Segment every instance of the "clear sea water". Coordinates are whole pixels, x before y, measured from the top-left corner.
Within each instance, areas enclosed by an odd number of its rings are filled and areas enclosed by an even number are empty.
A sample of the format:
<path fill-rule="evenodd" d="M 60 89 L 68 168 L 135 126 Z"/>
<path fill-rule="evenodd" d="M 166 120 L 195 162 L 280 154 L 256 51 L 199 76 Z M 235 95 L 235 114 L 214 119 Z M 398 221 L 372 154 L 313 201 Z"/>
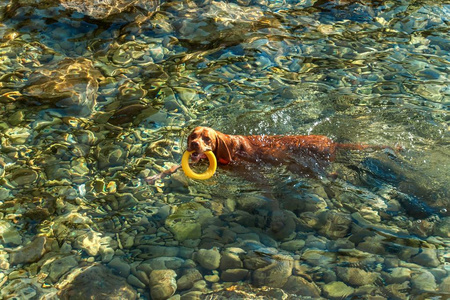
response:
<path fill-rule="evenodd" d="M 144 260 L 137 235 L 147 235 L 156 245 L 185 247 L 186 243 L 172 237 L 165 219 L 184 204 L 196 202 L 213 212 L 191 250 L 221 248 L 239 245 L 208 237 L 207 227 L 234 228 L 237 223 L 251 233 L 272 238 L 261 248 L 272 246 L 308 266 L 309 280 L 321 288 L 321 297 L 327 297 L 323 287 L 333 281 L 346 281 L 336 270 L 342 261 L 325 258 L 313 264 L 302 256 L 313 248 L 333 254 L 343 241 L 350 241 L 354 251 L 362 251 L 368 255 L 354 257 L 346 263 L 380 274 L 381 279 L 366 290 L 357 285 L 349 296 L 364 300 L 371 296 L 401 299 L 426 293 L 441 300 L 449 294 L 440 287 L 449 276 L 450 138 L 450 5 L 449 1 L 389 0 L 384 1 L 310 0 L 174 1 L 161 3 L 156 10 L 143 6 L 104 18 L 96 18 L 63 6 L 69 1 L 49 1 L 1 0 L 0 32 L 0 218 L 5 226 L 12 226 L 20 241 L 0 244 L 3 260 L 9 260 L 2 248 L 15 248 L 41 235 L 55 238 L 60 246 L 66 243 L 79 252 L 76 260 L 102 263 L 101 254 L 91 255 L 76 245 L 75 236 L 87 228 L 71 227 L 63 222 L 69 212 L 81 214 L 94 222 L 87 227 L 101 236 L 122 241 L 117 255 L 130 264 Z M 285 168 L 262 164 L 246 171 L 220 168 L 212 179 L 200 182 L 188 179 L 181 172 L 150 185 L 143 179 L 180 162 L 190 130 L 199 125 L 208 126 L 229 134 L 318 134 L 328 136 L 339 142 L 384 145 L 403 148 L 399 151 L 343 151 L 328 171 L 332 176 L 309 178 L 288 172 Z M 385 288 L 390 284 L 381 273 L 392 271 L 385 257 L 404 262 L 394 265 L 409 268 L 413 277 L 426 271 L 435 275 L 435 287 L 427 290 L 411 281 L 396 294 Z M 0 286 L 10 285 L 12 270 L 25 270 L 27 279 L 46 273 L 45 269 L 31 270 L 30 265 L 0 265 Z M 282 224 L 282 229 L 273 229 L 278 208 L 295 219 L 294 225 Z M 439 263 L 428 263 L 413 257 L 424 248 L 432 248 Z M 351 223 L 320 225 L 327 213 L 338 214 Z M 207 284 L 203 294 L 215 298 L 228 284 L 218 285 Z M 281 244 L 293 239 L 306 241 L 305 247 L 294 250 L 281 249 Z M 141 299 L 150 299 L 148 288 L 136 288 Z M 379 244 L 382 250 L 360 245 L 365 242 Z M 58 284 L 44 278 L 42 282 L 54 288 Z M 257 293 L 259 287 L 253 285 L 248 293 Z M 122 235 L 134 237 L 128 245 Z M 370 225 L 361 225 L 361 215 Z M 358 225 L 367 230 L 357 233 Z M 60 247 L 50 250 L 59 254 Z"/>

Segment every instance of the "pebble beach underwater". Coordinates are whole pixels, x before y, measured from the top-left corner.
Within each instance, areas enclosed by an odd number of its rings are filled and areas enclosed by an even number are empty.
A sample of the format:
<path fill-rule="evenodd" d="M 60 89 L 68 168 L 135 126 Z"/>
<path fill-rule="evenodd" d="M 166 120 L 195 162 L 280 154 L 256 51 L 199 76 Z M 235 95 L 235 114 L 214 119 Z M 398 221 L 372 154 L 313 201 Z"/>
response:
<path fill-rule="evenodd" d="M 441 0 L 0 0 L 0 299 L 151 299 L 155 300 L 234 299 L 450 299 L 450 0 Z M 307 176 L 290 171 L 285 165 L 270 165 L 262 160 L 239 171 L 230 166 L 219 166 L 210 180 L 189 179 L 182 170 L 152 183 L 145 179 L 181 163 L 189 133 L 197 126 L 207 126 L 228 134 L 247 135 L 325 135 L 337 142 L 389 146 L 393 148 L 340 151 L 323 175 Z"/>

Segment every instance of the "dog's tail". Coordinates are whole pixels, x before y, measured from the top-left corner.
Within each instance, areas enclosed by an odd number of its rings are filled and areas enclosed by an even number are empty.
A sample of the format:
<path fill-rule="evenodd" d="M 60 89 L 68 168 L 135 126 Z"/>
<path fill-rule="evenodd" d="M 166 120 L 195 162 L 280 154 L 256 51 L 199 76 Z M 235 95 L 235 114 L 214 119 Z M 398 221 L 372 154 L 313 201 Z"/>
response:
<path fill-rule="evenodd" d="M 403 149 L 401 146 L 397 146 L 394 148 L 390 146 L 382 145 L 371 145 L 363 144 L 343 143 L 337 143 L 336 146 L 337 149 L 357 150 L 379 150 L 388 149 L 397 152 Z"/>

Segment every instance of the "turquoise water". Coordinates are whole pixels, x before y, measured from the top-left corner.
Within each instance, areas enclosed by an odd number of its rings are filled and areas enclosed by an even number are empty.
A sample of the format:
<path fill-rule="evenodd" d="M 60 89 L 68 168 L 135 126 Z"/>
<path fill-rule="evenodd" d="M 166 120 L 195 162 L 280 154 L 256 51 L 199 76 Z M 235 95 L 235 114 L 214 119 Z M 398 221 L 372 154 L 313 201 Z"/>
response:
<path fill-rule="evenodd" d="M 0 30 L 0 295 L 6 299 L 43 299 L 84 297 L 89 293 L 100 299 L 105 290 L 94 288 L 80 279 L 88 267 L 98 267 L 103 280 L 129 294 L 111 293 L 120 298 L 158 299 L 175 298 L 262 298 L 406 299 L 418 296 L 444 300 L 450 293 L 449 137 L 450 5 L 447 1 L 313 1 L 231 1 L 115 2 L 116 9 L 111 11 L 97 2 L 2 0 Z M 254 165 L 244 170 L 220 167 L 213 178 L 204 182 L 187 179 L 181 171 L 150 185 L 144 179 L 179 163 L 190 131 L 201 124 L 229 134 L 320 134 L 341 142 L 402 147 L 402 151 L 341 151 L 326 173 L 312 179 L 288 171 L 285 166 Z"/>

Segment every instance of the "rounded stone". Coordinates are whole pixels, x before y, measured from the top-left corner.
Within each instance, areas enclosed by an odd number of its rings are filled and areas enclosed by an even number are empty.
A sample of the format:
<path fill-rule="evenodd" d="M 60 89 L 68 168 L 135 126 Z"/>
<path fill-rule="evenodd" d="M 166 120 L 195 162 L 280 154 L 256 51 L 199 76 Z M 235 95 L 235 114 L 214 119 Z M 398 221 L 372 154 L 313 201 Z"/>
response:
<path fill-rule="evenodd" d="M 220 269 L 223 270 L 229 269 L 242 268 L 243 264 L 238 254 L 226 251 L 222 253 L 222 255 L 220 265 Z"/>
<path fill-rule="evenodd" d="M 75 270 L 69 275 L 65 281 L 67 284 L 62 287 L 58 293 L 59 298 L 64 300 L 71 299 L 98 299 L 100 294 L 103 299 L 109 299 L 113 300 L 126 299 L 133 300 L 137 298 L 136 291 L 121 277 L 113 275 L 111 271 L 107 267 L 100 265 L 92 265 L 87 267 Z"/>
<path fill-rule="evenodd" d="M 349 214 L 339 213 L 332 211 L 325 211 L 319 214 L 320 225 L 319 232 L 324 235 L 332 239 L 335 239 L 345 237 L 349 233 L 351 224 L 351 218 Z"/>
<path fill-rule="evenodd" d="M 216 274 L 212 274 L 214 275 L 205 275 L 204 277 L 207 282 L 215 283 L 219 281 L 220 279 L 220 277 Z"/>
<path fill-rule="evenodd" d="M 401 267 L 396 267 L 398 268 L 393 268 L 388 276 L 387 281 L 390 283 L 402 283 L 406 281 L 410 280 L 411 276 L 411 272 L 412 273 L 410 269 Z"/>
<path fill-rule="evenodd" d="M 150 285 L 150 291 L 152 299 L 157 300 L 167 299 L 172 296 L 175 292 L 177 288 L 176 279 L 175 281 L 176 275 L 175 271 L 171 270 L 155 270 L 150 273 L 149 281 Z"/>
<path fill-rule="evenodd" d="M 85 250 L 87 254 L 91 256 L 95 256 L 99 254 L 101 243 L 100 244 L 101 238 L 101 237 L 99 233 L 92 231 L 90 232 L 89 232 L 85 235 L 79 236 L 76 240 L 74 248 L 79 249 Z"/>
<path fill-rule="evenodd" d="M 193 286 L 194 282 L 195 282 L 202 279 L 202 275 L 198 270 L 193 268 L 194 269 L 189 269 L 185 271 L 184 275 L 181 276 L 177 281 L 177 286 L 178 290 L 184 290 L 191 289 Z"/>
<path fill-rule="evenodd" d="M 289 251 L 297 251 L 301 249 L 305 246 L 305 241 L 303 240 L 296 239 L 289 241 L 285 242 L 280 245 L 280 248 Z"/>
<path fill-rule="evenodd" d="M 245 269 L 229 269 L 222 271 L 221 278 L 223 281 L 230 282 L 236 282 L 244 280 L 248 275 L 249 271 Z"/>
<path fill-rule="evenodd" d="M 108 264 L 108 266 L 115 270 L 117 273 L 126 278 L 127 277 L 130 275 L 131 268 L 130 265 L 118 257 L 114 257 Z"/>
<path fill-rule="evenodd" d="M 444 278 L 439 286 L 439 291 L 446 293 L 449 293 L 450 295 L 450 276 L 446 276 L 448 277 Z"/>
<path fill-rule="evenodd" d="M 220 263 L 221 259 L 221 256 L 217 248 L 213 248 L 211 249 L 200 249 L 195 255 L 195 259 L 203 268 L 211 270 L 215 270 L 215 269 L 219 268 Z"/>
<path fill-rule="evenodd" d="M 358 268 L 353 268 L 337 267 L 337 274 L 341 280 L 353 286 L 359 286 L 371 284 L 380 276 L 376 273 L 372 272 L 368 272 L 362 269 Z"/>
<path fill-rule="evenodd" d="M 100 253 L 102 260 L 103 263 L 107 263 L 111 261 L 113 259 L 114 255 L 114 249 L 105 246 L 101 246 L 99 252 L 100 250 Z"/>
<path fill-rule="evenodd" d="M 318 266 L 324 265 L 328 265 L 334 263 L 336 259 L 336 254 L 327 251 L 315 249 L 308 249 L 302 254 L 301 258 L 311 265 Z"/>
<path fill-rule="evenodd" d="M 22 263 L 29 263 L 37 261 L 50 249 L 49 239 L 44 236 L 39 236 L 34 239 L 28 244 L 22 248 L 13 251 L 10 255 L 10 264 L 15 265 Z"/>
<path fill-rule="evenodd" d="M 130 274 L 127 279 L 127 282 L 131 285 L 140 288 L 145 288 L 146 285 L 142 282 L 137 277 L 132 274 Z"/>
<path fill-rule="evenodd" d="M 253 272 L 252 279 L 253 284 L 259 287 L 265 286 L 274 287 L 282 287 L 286 283 L 288 279 L 292 274 L 293 267 L 294 265 L 294 261 L 292 257 L 285 255 L 278 254 L 272 256 L 270 260 L 270 264 L 262 268 L 257 269 Z"/>
<path fill-rule="evenodd" d="M 350 296 L 354 293 L 354 288 L 348 286 L 344 283 L 339 281 L 335 281 L 324 285 L 323 288 L 323 295 L 329 299 L 344 299 Z"/>
<path fill-rule="evenodd" d="M 14 245 L 20 245 L 22 242 L 22 238 L 18 230 L 8 221 L 4 220 L 0 220 L 0 241 L 5 245 L 9 244 Z"/>
<path fill-rule="evenodd" d="M 428 267 L 436 267 L 440 265 L 441 263 L 437 256 L 437 251 L 436 249 L 426 248 L 421 248 L 419 253 L 411 258 L 412 262 Z"/>
<path fill-rule="evenodd" d="M 435 291 L 437 287 L 436 283 L 435 278 L 431 273 L 427 271 L 424 271 L 420 274 L 418 274 L 412 277 L 411 282 L 412 287 L 417 293 L 424 292 L 433 292 Z"/>
<path fill-rule="evenodd" d="M 34 170 L 29 168 L 23 168 L 21 169 L 16 169 L 12 171 L 11 178 L 11 183 L 12 183 L 16 186 L 20 186 L 32 184 L 39 178 L 39 174 Z"/>
<path fill-rule="evenodd" d="M 60 277 L 66 273 L 71 269 L 77 266 L 78 264 L 77 260 L 72 256 L 68 256 L 55 260 L 50 266 L 49 273 L 49 277 L 52 282 L 57 282 Z"/>
<path fill-rule="evenodd" d="M 305 296 L 309 297 L 316 298 L 320 297 L 321 292 L 318 286 L 313 282 L 307 281 L 305 278 L 297 276 L 291 276 L 283 287 L 283 290 L 290 293 L 295 294 L 299 296 Z"/>
<path fill-rule="evenodd" d="M 176 212 L 167 217 L 165 224 L 168 229 L 172 232 L 176 240 L 181 241 L 188 239 L 199 239 L 201 236 L 201 227 L 208 219 L 212 218 L 212 214 L 210 210 L 205 208 L 201 204 L 197 203 L 184 203 L 179 206 Z"/>
<path fill-rule="evenodd" d="M 450 238 L 450 217 L 444 217 L 435 225 L 434 230 L 434 234 L 445 238 Z"/>

